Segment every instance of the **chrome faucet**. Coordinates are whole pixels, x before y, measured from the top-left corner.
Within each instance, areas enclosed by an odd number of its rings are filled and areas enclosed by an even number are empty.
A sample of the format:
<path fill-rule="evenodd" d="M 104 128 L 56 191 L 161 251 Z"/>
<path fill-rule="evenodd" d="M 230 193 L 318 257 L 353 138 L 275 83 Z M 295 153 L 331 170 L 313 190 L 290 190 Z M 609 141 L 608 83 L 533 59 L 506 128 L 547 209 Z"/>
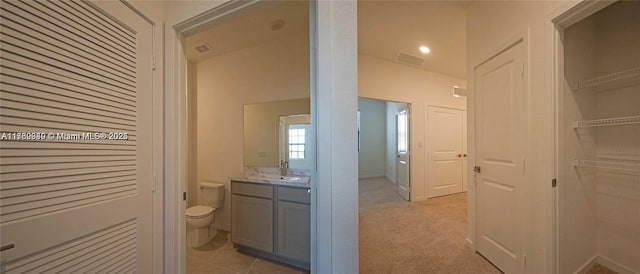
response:
<path fill-rule="evenodd" d="M 289 163 L 287 161 L 281 160 L 280 162 L 280 166 L 281 176 L 283 177 L 287 175 L 287 171 L 289 167 Z"/>

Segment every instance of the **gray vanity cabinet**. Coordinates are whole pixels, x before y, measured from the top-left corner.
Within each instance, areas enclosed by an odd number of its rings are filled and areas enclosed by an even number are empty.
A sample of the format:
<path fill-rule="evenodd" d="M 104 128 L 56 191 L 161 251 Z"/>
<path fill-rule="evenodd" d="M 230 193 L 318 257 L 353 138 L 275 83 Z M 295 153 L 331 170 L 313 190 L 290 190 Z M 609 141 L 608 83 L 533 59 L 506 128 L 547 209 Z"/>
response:
<path fill-rule="evenodd" d="M 235 246 L 249 252 L 303 268 L 309 269 L 310 259 L 310 193 L 309 188 L 277 185 L 261 185 L 261 184 L 232 181 L 232 239 Z"/>
<path fill-rule="evenodd" d="M 308 263 L 310 258 L 310 221 L 309 219 L 310 209 L 309 205 L 281 201 L 278 201 L 277 208 L 277 245 L 276 254 L 285 257 Z"/>
<path fill-rule="evenodd" d="M 300 261 L 305 263 L 309 263 L 310 257 L 310 193 L 308 188 L 278 186 L 277 191 L 277 230 L 276 228 L 277 236 L 276 254 L 285 257 Z"/>
<path fill-rule="evenodd" d="M 254 184 L 239 183 L 233 182 L 232 187 L 231 207 L 232 211 L 232 239 L 233 243 L 242 245 L 267 252 L 273 252 L 274 241 L 273 232 L 274 223 L 273 208 L 273 190 L 271 186 L 266 186 Z"/>

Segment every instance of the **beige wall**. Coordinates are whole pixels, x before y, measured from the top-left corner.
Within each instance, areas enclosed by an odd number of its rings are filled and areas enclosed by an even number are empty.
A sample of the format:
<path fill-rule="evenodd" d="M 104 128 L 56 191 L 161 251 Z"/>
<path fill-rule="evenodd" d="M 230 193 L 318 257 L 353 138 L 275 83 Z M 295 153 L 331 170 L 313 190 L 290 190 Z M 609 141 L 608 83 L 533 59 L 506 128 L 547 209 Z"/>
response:
<path fill-rule="evenodd" d="M 554 175 L 554 98 L 552 80 L 553 67 L 552 62 L 552 27 L 551 20 L 570 8 L 576 2 L 560 1 L 497 1 L 495 2 L 475 2 L 468 7 L 467 22 L 467 46 L 469 85 L 468 131 L 469 150 L 469 201 L 468 214 L 469 218 L 468 237 L 470 241 L 475 241 L 475 211 L 474 204 L 475 190 L 471 168 L 475 165 L 474 121 L 473 68 L 505 48 L 519 37 L 525 37 L 525 44 L 528 48 L 525 59 L 528 65 L 525 70 L 529 78 L 527 85 L 529 96 L 530 134 L 529 156 L 527 160 L 530 177 L 530 199 L 526 213 L 528 221 L 526 225 L 529 229 L 525 242 L 525 251 L 527 258 L 526 273 L 552 273 L 552 219 L 553 191 L 549 185 Z"/>
<path fill-rule="evenodd" d="M 358 93 L 360 97 L 410 103 L 411 107 L 410 121 L 411 131 L 410 135 L 411 141 L 411 200 L 416 201 L 426 199 L 426 179 L 425 172 L 426 168 L 425 153 L 426 138 L 425 133 L 425 113 L 427 105 L 431 105 L 462 109 L 466 109 L 466 98 L 462 97 L 458 98 L 452 96 L 453 86 L 456 85 L 466 87 L 466 80 L 429 71 L 422 70 L 408 66 L 360 54 L 358 62 L 358 82 L 359 86 Z"/>
<path fill-rule="evenodd" d="M 196 184 L 201 181 L 214 181 L 226 184 L 225 207 L 216 214 L 216 226 L 222 229 L 230 230 L 230 205 L 229 192 L 230 188 L 228 177 L 243 175 L 243 112 L 245 104 L 251 104 L 309 97 L 309 78 L 308 33 L 300 33 L 202 61 L 196 64 L 197 78 L 197 180 L 188 184 Z M 278 157 L 277 146 L 271 155 Z"/>

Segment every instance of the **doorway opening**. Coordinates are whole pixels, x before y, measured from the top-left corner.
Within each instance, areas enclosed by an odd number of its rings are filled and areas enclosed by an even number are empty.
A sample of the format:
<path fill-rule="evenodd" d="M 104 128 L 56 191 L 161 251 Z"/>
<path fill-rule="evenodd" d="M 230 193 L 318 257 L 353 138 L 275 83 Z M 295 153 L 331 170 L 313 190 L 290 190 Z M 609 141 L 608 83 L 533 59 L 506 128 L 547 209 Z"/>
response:
<path fill-rule="evenodd" d="M 243 2 L 237 1 L 217 8 L 206 18 L 199 18 L 193 22 L 206 22 L 183 31 L 182 44 L 186 60 L 185 141 L 186 163 L 183 189 L 186 196 L 183 206 L 182 223 L 187 225 L 181 248 L 187 273 L 228 271 L 241 273 L 269 271 L 286 272 L 308 272 L 310 265 L 311 225 L 311 197 L 310 185 L 301 189 L 292 187 L 284 188 L 274 183 L 301 178 L 309 182 L 315 162 L 315 132 L 311 113 L 312 69 L 311 46 L 311 1 L 267 1 Z M 294 205 L 284 198 L 297 194 Z M 280 233 L 285 230 L 294 230 L 295 234 Z M 203 224 L 202 219 L 210 219 L 209 223 Z"/>
<path fill-rule="evenodd" d="M 361 184 L 361 190 L 365 191 L 369 189 L 362 182 L 376 181 L 393 185 L 395 189 L 394 194 L 388 198 L 393 199 L 399 197 L 406 201 L 410 201 L 410 149 L 411 145 L 410 134 L 410 104 L 405 103 L 363 98 L 358 99 L 358 149 L 359 157 L 358 168 L 359 180 Z M 362 204 L 367 202 L 361 199 Z"/>
<path fill-rule="evenodd" d="M 458 2 L 412 1 L 359 1 L 358 6 L 358 82 L 360 134 L 359 167 L 359 206 L 360 272 L 421 272 L 500 273 L 497 269 L 471 248 L 467 226 L 467 213 L 475 210 L 472 198 L 467 205 L 466 181 L 467 177 L 466 124 L 467 109 L 466 10 L 470 3 Z M 366 121 L 387 117 L 385 129 L 371 134 Z M 385 143 L 386 150 L 378 151 L 378 157 L 365 147 L 370 139 Z M 400 123 L 407 120 L 407 148 L 398 138 L 404 130 Z M 377 173 L 370 168 L 379 157 L 387 159 Z M 386 109 L 385 116 L 366 113 L 374 107 Z M 393 102 L 404 102 L 407 112 L 402 109 L 389 110 Z M 402 162 L 407 162 L 407 173 L 394 173 Z M 404 174 L 410 183 L 404 190 L 398 186 Z"/>

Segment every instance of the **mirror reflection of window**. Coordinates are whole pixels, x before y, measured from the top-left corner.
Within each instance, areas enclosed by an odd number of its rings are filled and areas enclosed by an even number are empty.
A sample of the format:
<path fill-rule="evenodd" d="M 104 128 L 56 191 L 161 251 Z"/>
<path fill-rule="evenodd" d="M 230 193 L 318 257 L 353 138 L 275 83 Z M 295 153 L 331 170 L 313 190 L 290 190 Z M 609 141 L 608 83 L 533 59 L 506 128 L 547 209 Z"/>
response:
<path fill-rule="evenodd" d="M 312 151 L 309 150 L 313 147 L 313 139 L 310 122 L 311 122 L 309 114 L 302 114 L 300 115 L 294 115 L 280 116 L 280 127 L 279 131 L 280 135 L 280 159 L 289 162 L 289 169 L 304 169 L 309 170 L 312 166 Z"/>
<path fill-rule="evenodd" d="M 306 130 L 303 125 L 290 125 L 288 131 L 289 159 L 305 159 L 305 134 Z"/>
<path fill-rule="evenodd" d="M 295 169 L 311 169 L 311 156 L 307 149 L 312 141 L 310 131 L 310 124 L 289 124 L 287 131 L 288 131 L 287 150 L 286 154 L 288 157 L 289 167 Z"/>

